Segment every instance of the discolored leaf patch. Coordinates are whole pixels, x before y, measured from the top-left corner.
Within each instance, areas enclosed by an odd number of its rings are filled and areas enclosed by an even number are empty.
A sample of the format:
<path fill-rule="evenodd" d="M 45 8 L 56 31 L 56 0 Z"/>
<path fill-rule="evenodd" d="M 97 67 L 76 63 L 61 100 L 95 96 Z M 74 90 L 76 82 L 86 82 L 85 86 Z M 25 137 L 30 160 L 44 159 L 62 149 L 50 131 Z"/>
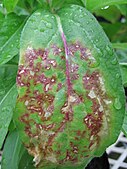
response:
<path fill-rule="evenodd" d="M 94 40 L 96 33 L 93 32 L 93 35 L 88 36 L 89 30 L 86 23 L 85 33 L 82 32 L 82 28 L 76 19 L 75 10 L 77 14 L 85 12 L 87 17 L 86 20 L 95 19 L 83 8 L 75 5 L 71 5 L 70 8 L 65 8 L 61 9 L 57 16 L 47 11 L 37 11 L 31 16 L 26 25 L 22 34 L 20 60 L 17 78 L 17 83 L 19 96 L 18 96 L 15 114 L 15 120 L 20 132 L 21 137 L 30 154 L 34 156 L 35 165 L 44 168 L 52 168 L 56 167 L 65 168 L 71 167 L 76 168 L 84 168 L 91 159 L 95 156 L 101 155 L 107 146 L 112 142 L 111 140 L 115 141 L 117 134 L 112 135 L 111 132 L 115 130 L 117 125 L 117 133 L 119 133 L 122 124 L 116 125 L 119 120 L 123 121 L 123 117 L 117 117 L 120 111 L 124 112 L 124 99 L 122 86 L 120 78 L 118 85 L 121 89 L 119 99 L 118 98 L 119 93 L 115 92 L 109 81 L 110 77 L 105 71 L 106 59 L 107 55 L 111 55 L 110 49 L 104 53 L 104 56 L 100 55 L 99 48 L 95 47 Z M 119 69 L 117 63 L 114 65 L 115 71 L 111 70 L 112 74 L 119 73 Z M 121 106 L 116 108 L 115 110 L 114 103 L 116 99 L 120 102 Z M 106 42 L 109 46 L 109 40 L 101 38 L 103 46 Z M 97 25 L 99 31 L 103 34 L 101 28 Z M 74 26 L 68 25 L 75 21 Z M 72 27 L 72 33 L 68 31 Z M 35 30 L 36 25 L 38 25 L 38 29 Z M 115 58 L 114 53 L 111 57 Z M 115 82 L 115 78 L 111 80 Z M 107 137 L 105 141 L 103 137 Z M 75 38 L 73 35 L 75 32 Z M 110 92 L 113 92 L 112 96 Z"/>

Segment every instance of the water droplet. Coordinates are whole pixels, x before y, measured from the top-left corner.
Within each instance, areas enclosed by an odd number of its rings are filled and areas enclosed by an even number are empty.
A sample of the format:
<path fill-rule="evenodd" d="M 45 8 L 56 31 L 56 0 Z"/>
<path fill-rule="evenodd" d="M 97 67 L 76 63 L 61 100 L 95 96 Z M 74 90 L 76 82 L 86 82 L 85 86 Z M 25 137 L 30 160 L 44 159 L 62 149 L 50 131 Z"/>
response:
<path fill-rule="evenodd" d="M 10 58 L 11 56 L 12 55 L 8 55 L 7 58 Z"/>
<path fill-rule="evenodd" d="M 99 66 L 100 64 L 100 62 L 99 61 L 95 61 L 89 64 L 90 69 L 91 68 L 95 68 Z"/>
<path fill-rule="evenodd" d="M 118 64 L 117 63 L 117 58 L 116 57 L 110 62 L 114 65 Z"/>
<path fill-rule="evenodd" d="M 100 9 L 108 9 L 109 7 L 110 6 L 106 6 L 102 8 Z"/>
<path fill-rule="evenodd" d="M 33 23 L 35 22 L 35 19 L 33 18 L 32 17 L 29 21 Z"/>
<path fill-rule="evenodd" d="M 49 16 L 50 15 L 46 15 L 44 16 L 48 18 Z"/>
<path fill-rule="evenodd" d="M 110 55 L 113 55 L 113 51 L 111 47 L 112 46 L 107 45 L 106 48 L 106 49 Z"/>
<path fill-rule="evenodd" d="M 38 16 L 42 14 L 40 12 L 36 12 L 35 15 Z"/>
<path fill-rule="evenodd" d="M 114 107 L 118 110 L 121 109 L 122 105 L 119 99 L 120 98 L 116 98 L 114 103 Z"/>
<path fill-rule="evenodd" d="M 46 29 L 42 28 L 41 27 L 40 32 L 44 32 L 45 30 Z"/>
<path fill-rule="evenodd" d="M 0 95 L 6 94 L 5 93 L 5 91 L 3 89 L 1 92 L 0 90 Z"/>
<path fill-rule="evenodd" d="M 12 47 L 14 47 L 13 43 L 11 46 Z"/>
<path fill-rule="evenodd" d="M 50 29 L 52 29 L 53 28 L 51 23 L 46 23 L 46 27 Z"/>
<path fill-rule="evenodd" d="M 119 77 L 120 79 L 120 74 L 118 72 L 116 75 L 117 80 Z"/>

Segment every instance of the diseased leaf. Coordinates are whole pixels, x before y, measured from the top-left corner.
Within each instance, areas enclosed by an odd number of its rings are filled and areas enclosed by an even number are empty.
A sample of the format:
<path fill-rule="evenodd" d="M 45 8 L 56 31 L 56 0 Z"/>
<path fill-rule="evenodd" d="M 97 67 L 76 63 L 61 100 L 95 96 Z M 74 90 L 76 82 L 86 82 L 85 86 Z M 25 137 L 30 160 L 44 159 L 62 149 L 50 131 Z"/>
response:
<path fill-rule="evenodd" d="M 18 2 L 18 0 L 4 0 L 4 5 L 6 8 L 8 12 L 13 12 L 13 11 L 15 7 Z"/>
<path fill-rule="evenodd" d="M 0 149 L 2 145 L 8 130 L 9 125 L 11 121 L 13 113 L 13 111 L 15 104 L 17 93 L 16 87 L 15 85 L 15 81 L 17 69 L 17 66 L 13 65 L 4 65 L 0 67 Z"/>
<path fill-rule="evenodd" d="M 127 0 L 86 0 L 86 8 L 92 11 L 94 11 L 98 9 L 102 9 L 100 8 L 108 6 L 112 5 L 123 4 L 127 4 Z"/>
<path fill-rule="evenodd" d="M 20 34 L 23 27 L 24 17 L 19 17 L 14 14 L 10 14 L 6 16 L 5 16 L 0 13 L 0 64 L 4 64 L 8 62 L 10 60 L 16 55 L 18 54 L 19 50 L 19 44 Z"/>
<path fill-rule="evenodd" d="M 21 38 L 20 59 L 17 78 L 18 96 L 14 115 L 14 119 L 20 134 L 21 138 L 31 155 L 34 156 L 35 166 L 47 169 L 59 168 L 64 169 L 83 169 L 94 156 L 99 156 L 105 151 L 106 147 L 115 142 L 120 132 L 123 123 L 125 108 L 125 99 L 119 66 L 116 56 L 108 39 L 100 26 L 95 19 L 87 10 L 80 6 L 76 5 L 68 5 L 70 6 L 60 9 L 55 15 L 46 10 L 38 10 L 28 20 L 23 30 Z"/>

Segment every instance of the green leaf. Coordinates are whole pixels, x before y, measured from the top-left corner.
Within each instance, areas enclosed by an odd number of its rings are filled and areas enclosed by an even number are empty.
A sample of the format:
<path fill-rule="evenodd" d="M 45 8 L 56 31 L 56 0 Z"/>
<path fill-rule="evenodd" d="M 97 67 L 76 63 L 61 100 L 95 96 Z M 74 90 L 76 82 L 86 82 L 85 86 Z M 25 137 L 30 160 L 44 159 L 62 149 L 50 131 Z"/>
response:
<path fill-rule="evenodd" d="M 0 66 L 0 148 L 1 148 L 6 135 L 8 131 L 8 128 L 12 118 L 13 114 L 13 110 L 15 106 L 16 96 L 17 98 L 17 92 L 15 84 L 15 80 L 17 71 L 17 66 L 13 65 L 2 65 L 4 66 Z"/>
<path fill-rule="evenodd" d="M 2 158 L 2 169 L 11 169 L 9 168 L 15 169 L 19 169 L 18 166 L 19 160 L 20 162 L 21 157 L 24 152 L 24 148 L 20 140 L 18 132 L 16 130 L 12 132 L 7 136 L 7 137 L 4 147 Z"/>
<path fill-rule="evenodd" d="M 127 49 L 127 43 L 112 43 L 113 48 L 118 49 L 124 49 L 122 50 Z"/>
<path fill-rule="evenodd" d="M 0 14 L 0 64 L 4 64 L 8 62 L 10 60 L 16 55 L 18 54 L 19 50 L 19 42 L 20 36 L 24 23 L 24 17 L 20 17 L 14 14 L 10 14 L 6 16 Z"/>
<path fill-rule="evenodd" d="M 95 12 L 96 16 L 100 16 L 106 19 L 106 20 L 111 22 L 114 23 L 120 19 L 121 15 L 120 11 L 114 6 L 112 6 L 106 9 L 100 9 L 96 11 Z"/>
<path fill-rule="evenodd" d="M 13 12 L 13 11 L 15 7 L 18 2 L 18 0 L 4 0 L 4 5 L 8 12 L 9 14 L 9 12 Z"/>
<path fill-rule="evenodd" d="M 127 0 L 86 0 L 86 8 L 92 11 L 94 11 L 98 9 L 100 9 L 107 6 L 121 4 L 127 4 Z"/>
<path fill-rule="evenodd" d="M 2 169 L 26 169 L 24 168 L 28 169 L 32 169 L 36 168 L 32 165 L 32 160 L 33 160 L 32 158 L 27 152 L 20 140 L 18 132 L 16 130 L 12 132 L 8 135 L 8 136 L 5 143 L 2 157 Z"/>
<path fill-rule="evenodd" d="M 14 120 L 22 140 L 25 144 L 30 154 L 34 157 L 35 165 L 43 169 L 64 168 L 70 169 L 71 168 L 77 169 L 78 168 L 83 169 L 94 156 L 101 156 L 102 154 L 108 146 L 115 142 L 121 130 L 123 122 L 125 110 L 125 98 L 120 69 L 117 59 L 111 44 L 109 41 L 102 28 L 92 14 L 84 8 L 78 5 L 73 4 L 62 8 L 55 14 L 47 10 L 39 10 L 30 16 L 23 30 L 21 38 L 20 55 L 19 67 L 17 77 L 18 96 L 14 116 Z"/>
<path fill-rule="evenodd" d="M 118 50 L 116 51 L 118 58 L 119 63 L 121 71 L 122 77 L 123 86 L 126 87 L 127 87 L 127 49 L 125 50 Z"/>
<path fill-rule="evenodd" d="M 5 97 L 8 92 L 13 86 L 15 84 L 17 71 L 17 65 L 11 64 L 7 64 L 0 66 L 0 101 L 2 101 L 4 97 L 7 98 Z"/>
<path fill-rule="evenodd" d="M 127 5 L 116 5 L 116 7 L 120 10 L 122 15 L 127 16 Z"/>
<path fill-rule="evenodd" d="M 127 138 L 127 111 L 126 111 L 124 120 L 122 130 Z"/>
<path fill-rule="evenodd" d="M 51 7 L 56 9 L 56 10 L 67 5 L 68 4 L 74 4 L 82 6 L 84 6 L 83 0 L 62 0 L 64 1 L 58 0 L 52 0 Z"/>
<path fill-rule="evenodd" d="M 122 43 L 126 43 L 127 41 L 127 35 L 126 37 L 127 33 L 127 23 L 121 23 L 117 22 L 113 24 L 107 23 L 101 23 L 102 26 L 104 30 L 108 36 L 110 38 L 111 42 L 116 43 L 120 42 Z"/>
<path fill-rule="evenodd" d="M 18 169 L 26 169 L 24 168 L 29 169 L 35 169 L 35 168 L 33 164 L 33 157 L 28 154 L 27 150 L 25 150 L 19 162 L 19 164 Z"/>

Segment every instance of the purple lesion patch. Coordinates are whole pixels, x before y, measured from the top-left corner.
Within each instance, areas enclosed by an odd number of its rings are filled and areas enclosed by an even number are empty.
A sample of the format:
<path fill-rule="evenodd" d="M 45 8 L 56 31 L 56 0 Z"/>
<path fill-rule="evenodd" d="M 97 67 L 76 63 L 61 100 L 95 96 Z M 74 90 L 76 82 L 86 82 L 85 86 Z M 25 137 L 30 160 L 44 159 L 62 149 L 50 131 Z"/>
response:
<path fill-rule="evenodd" d="M 81 119 L 81 123 L 85 126 L 81 131 L 79 130 L 75 132 L 73 140 L 78 142 L 82 139 L 86 139 L 87 134 L 85 130 L 87 127 L 89 135 L 90 144 L 82 149 L 82 158 L 84 158 L 83 153 L 88 153 L 88 147 L 91 150 L 95 148 L 99 144 L 100 138 L 100 132 L 103 127 L 103 118 L 105 115 L 105 111 L 108 107 L 106 100 L 108 100 L 104 83 L 102 76 L 97 70 L 92 72 L 82 69 L 80 64 L 82 62 L 86 64 L 87 70 L 89 70 L 89 66 L 96 61 L 89 50 L 78 42 L 74 43 L 75 44 L 68 45 L 68 52 L 70 60 L 65 62 L 66 58 L 63 54 L 64 49 L 60 48 L 55 45 L 51 46 L 51 50 L 49 49 L 35 49 L 28 47 L 25 53 L 24 58 L 24 65 L 20 65 L 19 68 L 17 78 L 17 85 L 19 89 L 19 102 L 24 105 L 23 110 L 25 110 L 20 117 L 19 120 L 25 125 L 24 130 L 27 136 L 29 136 L 31 141 L 29 145 L 29 151 L 34 147 L 32 140 L 35 139 L 39 143 L 35 146 L 38 147 L 39 151 L 38 153 L 35 149 L 34 156 L 40 155 L 39 159 L 40 158 L 46 159 L 49 161 L 53 161 L 62 164 L 68 161 L 74 162 L 78 162 L 79 158 L 78 153 L 81 152 L 80 148 L 72 142 L 70 142 L 71 149 L 67 149 L 66 156 L 60 161 L 56 161 L 59 159 L 60 149 L 58 149 L 56 155 L 52 148 L 55 138 L 66 130 L 68 123 L 74 122 L 74 113 L 74 108 L 79 106 L 81 104 L 85 104 L 85 99 L 92 101 L 92 113 L 89 112 L 88 111 L 86 117 L 84 112 L 84 118 Z M 56 113 L 54 113 L 55 107 L 54 103 L 56 95 L 62 88 L 65 88 L 64 102 L 59 109 L 58 119 L 59 121 L 58 123 Z M 75 81 L 79 81 L 79 86 L 81 82 L 82 89 L 81 93 L 76 91 L 74 89 Z M 76 57 L 77 51 L 80 63 L 74 62 Z M 55 123 L 52 119 L 53 116 L 56 121 Z M 83 75 L 79 73 L 83 70 Z M 52 51 L 53 56 L 51 55 L 51 51 Z M 62 65 L 63 62 L 66 65 Z M 84 90 L 86 93 L 82 93 Z M 62 100 L 58 100 L 59 103 Z M 58 62 L 59 58 L 61 60 Z M 80 108 L 78 113 L 80 113 Z"/>
<path fill-rule="evenodd" d="M 87 92 L 86 94 L 88 99 L 92 101 L 92 113 L 90 113 L 84 118 L 84 122 L 88 129 L 90 133 L 90 142 L 89 147 L 91 150 L 98 146 L 101 138 L 101 130 L 102 130 L 107 127 L 107 135 L 108 133 L 108 125 L 109 111 L 110 111 L 107 103 L 111 103 L 111 99 L 109 102 L 108 97 L 108 96 L 106 92 L 106 87 L 105 89 L 104 81 L 99 71 L 93 71 L 93 73 L 91 73 L 88 71 L 83 77 L 83 85 Z M 107 100 L 108 102 L 105 101 Z"/>

